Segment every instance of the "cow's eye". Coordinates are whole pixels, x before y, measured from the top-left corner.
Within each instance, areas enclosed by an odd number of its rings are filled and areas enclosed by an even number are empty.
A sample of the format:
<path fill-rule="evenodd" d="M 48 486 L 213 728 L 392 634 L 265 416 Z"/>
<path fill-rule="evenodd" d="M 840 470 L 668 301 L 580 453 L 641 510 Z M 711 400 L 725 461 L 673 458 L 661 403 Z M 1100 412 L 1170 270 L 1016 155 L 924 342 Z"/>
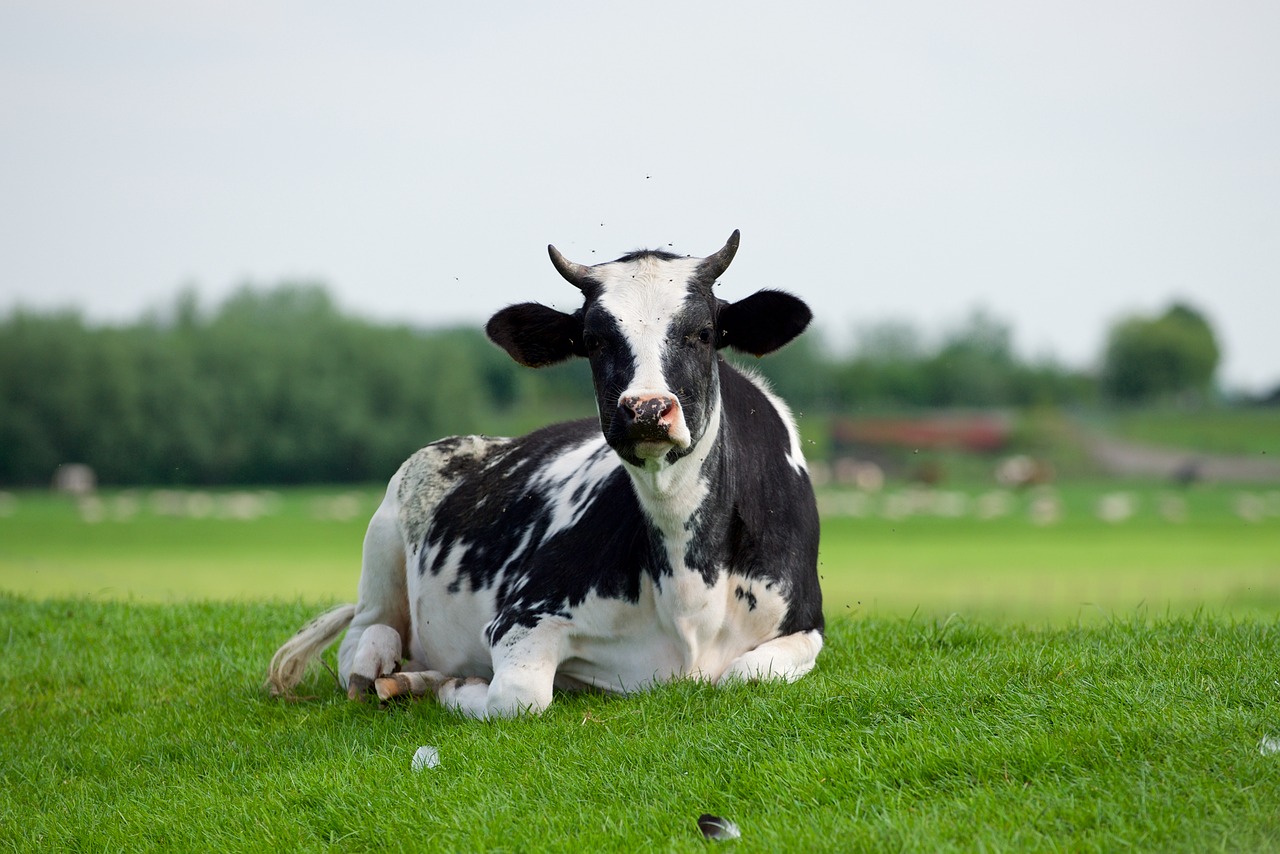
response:
<path fill-rule="evenodd" d="M 701 330 L 698 334 L 698 340 L 704 344 L 709 343 L 712 337 L 712 330 L 709 326 Z"/>
<path fill-rule="evenodd" d="M 599 336 L 590 332 L 585 332 L 583 338 L 583 344 L 588 353 L 593 353 L 599 350 L 602 346 L 602 342 Z"/>

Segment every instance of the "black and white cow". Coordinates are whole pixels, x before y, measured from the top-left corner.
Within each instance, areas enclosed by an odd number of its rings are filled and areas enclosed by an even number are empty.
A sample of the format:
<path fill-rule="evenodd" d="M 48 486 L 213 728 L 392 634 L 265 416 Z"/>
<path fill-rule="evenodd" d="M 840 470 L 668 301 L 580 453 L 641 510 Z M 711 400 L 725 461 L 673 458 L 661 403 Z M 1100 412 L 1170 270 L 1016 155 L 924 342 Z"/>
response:
<path fill-rule="evenodd" d="M 759 379 L 730 367 L 716 352 L 725 346 L 760 356 L 781 347 L 805 329 L 812 314 L 799 298 L 767 289 L 732 304 L 717 298 L 712 289 L 738 249 L 736 230 L 722 250 L 704 259 L 643 250 L 594 267 L 574 264 L 549 247 L 554 267 L 585 297 L 582 307 L 570 315 L 533 302 L 507 307 L 490 319 L 486 333 L 519 363 L 536 368 L 579 356 L 590 360 L 600 418 L 556 424 L 519 438 L 455 437 L 434 442 L 411 457 L 395 475 L 365 537 L 358 601 L 320 616 L 283 646 L 272 661 L 267 687 L 288 694 L 312 659 L 347 629 L 339 654 L 339 676 L 354 699 L 374 687 L 383 698 L 400 693 L 433 693 L 447 708 L 478 718 L 540 712 L 552 701 L 553 687 L 630 692 L 683 676 L 707 680 L 798 679 L 812 668 L 823 643 L 823 617 L 817 571 L 819 525 L 814 496 L 791 412 Z"/>

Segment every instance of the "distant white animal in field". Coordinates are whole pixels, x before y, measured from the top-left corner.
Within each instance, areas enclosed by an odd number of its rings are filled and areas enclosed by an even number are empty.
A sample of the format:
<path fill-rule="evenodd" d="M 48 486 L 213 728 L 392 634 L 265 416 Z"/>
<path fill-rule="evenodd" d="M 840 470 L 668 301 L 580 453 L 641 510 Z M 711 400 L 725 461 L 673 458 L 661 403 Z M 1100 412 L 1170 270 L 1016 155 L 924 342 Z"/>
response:
<path fill-rule="evenodd" d="M 1103 494 L 1098 500 L 1096 507 L 1096 513 L 1099 519 L 1114 524 L 1126 521 L 1134 515 L 1138 508 L 1138 499 L 1133 493 L 1120 491 Z"/>
<path fill-rule="evenodd" d="M 55 492 L 81 497 L 94 493 L 97 486 L 96 472 L 89 466 L 81 463 L 67 463 L 58 466 L 54 473 L 52 481 L 52 487 Z"/>
<path fill-rule="evenodd" d="M 1016 454 L 1000 461 L 995 470 L 995 479 L 1001 486 L 1012 488 L 1051 483 L 1054 478 L 1054 469 L 1047 461 L 1036 459 L 1024 454 Z"/>

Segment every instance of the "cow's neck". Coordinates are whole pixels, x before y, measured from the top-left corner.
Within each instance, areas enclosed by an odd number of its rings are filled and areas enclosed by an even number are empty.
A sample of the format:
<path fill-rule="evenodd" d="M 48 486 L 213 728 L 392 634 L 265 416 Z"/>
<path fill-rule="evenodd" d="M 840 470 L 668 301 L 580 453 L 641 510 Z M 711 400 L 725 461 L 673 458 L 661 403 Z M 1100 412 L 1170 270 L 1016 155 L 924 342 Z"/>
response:
<path fill-rule="evenodd" d="M 717 396 L 705 430 L 690 453 L 669 464 L 642 468 L 625 464 L 643 511 L 668 545 L 685 542 L 692 533 L 692 519 L 709 496 L 715 494 L 721 486 L 718 482 L 723 468 L 718 457 L 722 451 L 720 439 L 723 407 Z"/>

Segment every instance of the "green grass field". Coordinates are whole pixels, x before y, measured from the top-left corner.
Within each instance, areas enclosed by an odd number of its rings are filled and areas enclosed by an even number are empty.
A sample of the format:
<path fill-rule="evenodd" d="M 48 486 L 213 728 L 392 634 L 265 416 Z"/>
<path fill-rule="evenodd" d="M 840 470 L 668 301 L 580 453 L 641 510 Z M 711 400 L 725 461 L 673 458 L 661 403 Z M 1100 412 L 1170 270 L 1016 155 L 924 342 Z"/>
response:
<path fill-rule="evenodd" d="M 1049 494 L 1008 494 L 985 489 L 938 492 L 895 490 L 869 497 L 850 493 L 823 493 L 823 506 L 837 512 L 824 518 L 821 565 L 827 612 L 832 616 L 964 615 L 1028 621 L 1089 619 L 1143 607 L 1152 613 L 1187 613 L 1203 607 L 1217 614 L 1270 616 L 1280 613 L 1280 492 L 1205 485 L 1177 493 L 1161 486 L 1065 485 Z M 273 494 L 137 492 L 105 494 L 86 517 L 71 500 L 24 492 L 0 505 L 0 589 L 36 597 L 71 596 L 165 602 L 193 599 L 345 601 L 354 598 L 364 525 L 381 496 L 375 488 L 357 490 L 292 490 Z M 1129 515 L 1121 521 L 1103 521 L 1097 514 L 1109 502 Z M 1052 515 L 1044 525 L 1032 521 L 1035 513 Z"/>
<path fill-rule="evenodd" d="M 314 609 L 308 604 L 203 603 L 153 604 L 78 599 L 37 601 L 0 594 L 0 643 L 0 850 L 705 851 L 695 821 L 705 811 L 736 822 L 743 838 L 726 846 L 752 851 L 1268 851 L 1280 844 L 1280 756 L 1268 747 L 1280 734 L 1276 669 L 1280 622 L 1211 617 L 1136 619 L 1036 630 L 956 619 L 872 618 L 834 621 L 816 671 L 794 685 L 742 685 L 720 689 L 686 681 L 633 697 L 561 696 L 541 718 L 479 723 L 455 719 L 430 702 L 349 704 L 320 668 L 302 686 L 314 699 L 291 703 L 267 699 L 258 688 L 268 656 Z M 420 744 L 438 748 L 440 765 L 414 774 L 410 759 Z"/>
<path fill-rule="evenodd" d="M 259 688 L 270 653 L 324 603 L 353 598 L 365 520 L 379 499 L 378 490 L 292 490 L 275 493 L 110 492 L 87 505 L 36 493 L 0 497 L 0 850 L 702 850 L 697 815 L 712 812 L 738 823 L 744 850 L 1271 850 L 1280 844 L 1280 735 L 1280 492 L 1202 486 L 1176 494 L 1157 486 L 1085 485 L 1020 496 L 989 491 L 826 493 L 821 568 L 829 622 L 827 646 L 814 673 L 794 685 L 711 687 L 682 682 L 637 697 L 561 696 L 542 718 L 479 724 L 452 718 L 432 703 L 351 704 L 318 667 L 302 685 L 305 702 L 269 701 Z M 440 767 L 414 774 L 409 762 L 419 744 L 438 747 Z"/>

